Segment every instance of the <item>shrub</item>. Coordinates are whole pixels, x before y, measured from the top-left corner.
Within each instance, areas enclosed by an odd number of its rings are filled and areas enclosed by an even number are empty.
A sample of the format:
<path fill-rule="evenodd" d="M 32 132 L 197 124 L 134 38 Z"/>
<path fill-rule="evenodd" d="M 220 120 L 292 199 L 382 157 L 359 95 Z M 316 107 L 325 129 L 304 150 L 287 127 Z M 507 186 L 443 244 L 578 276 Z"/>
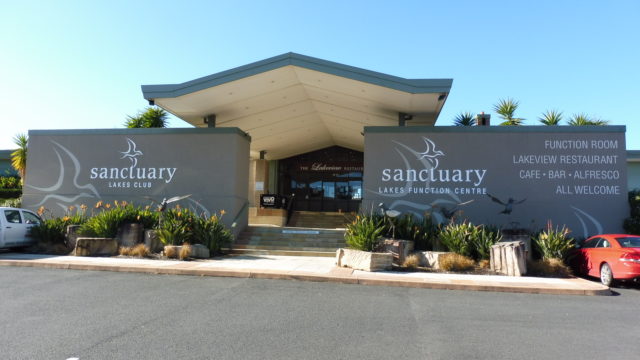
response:
<path fill-rule="evenodd" d="M 374 251 L 379 245 L 379 241 L 384 229 L 383 218 L 378 216 L 361 214 L 357 216 L 355 220 L 346 226 L 345 237 L 346 242 L 349 247 L 357 250 L 366 251 Z"/>
<path fill-rule="evenodd" d="M 528 275 L 534 276 L 547 277 L 570 277 L 572 273 L 569 267 L 563 263 L 563 261 L 559 259 L 555 259 L 550 259 L 532 261 L 528 262 L 527 269 Z"/>
<path fill-rule="evenodd" d="M 417 268 L 420 264 L 420 260 L 418 256 L 416 254 L 412 254 L 408 256 L 407 256 L 404 261 L 402 265 L 402 267 L 408 268 L 409 269 L 413 269 Z"/>
<path fill-rule="evenodd" d="M 479 260 L 488 260 L 490 257 L 491 247 L 502 239 L 501 229 L 482 225 L 475 228 L 477 229 L 470 236 L 471 253 L 474 259 Z"/>
<path fill-rule="evenodd" d="M 19 198 L 22 194 L 22 190 L 20 189 L 8 189 L 0 188 L 0 198 L 8 199 Z"/>
<path fill-rule="evenodd" d="M 233 240 L 233 234 L 227 229 L 225 227 L 221 220 L 225 211 L 221 211 L 219 216 L 215 214 L 208 219 L 202 216 L 195 219 L 193 229 L 193 238 L 205 245 L 210 251 L 212 255 L 220 253 L 222 248 L 231 244 Z"/>
<path fill-rule="evenodd" d="M 415 218 L 413 214 L 408 213 L 393 219 L 395 226 L 395 237 L 398 239 L 409 240 L 414 241 L 414 246 L 416 250 L 431 250 L 433 247 L 433 239 L 436 233 L 436 228 L 430 216 L 426 214 L 422 219 Z M 385 216 L 384 223 L 385 228 L 382 233 L 387 236 L 392 236 L 392 229 L 388 217 Z"/>
<path fill-rule="evenodd" d="M 440 269 L 444 271 L 451 271 L 456 272 L 473 270 L 475 267 L 475 263 L 471 258 L 455 253 L 450 253 L 448 254 L 444 254 L 440 257 L 439 262 Z"/>
<path fill-rule="evenodd" d="M 20 178 L 17 176 L 0 176 L 0 189 L 16 189 L 20 190 L 22 188 Z"/>
<path fill-rule="evenodd" d="M 162 216 L 161 214 L 160 227 L 158 230 L 158 237 L 163 244 L 168 245 L 182 245 L 183 243 L 191 241 L 193 237 L 193 229 L 195 221 L 197 218 L 191 211 L 184 209 L 172 209 L 166 211 Z"/>
<path fill-rule="evenodd" d="M 551 221 L 548 221 L 546 229 L 532 236 L 532 242 L 544 260 L 553 259 L 564 259 L 568 253 L 574 246 L 575 243 L 573 238 L 568 237 L 570 230 L 563 226 L 561 229 L 553 228 Z"/>
<path fill-rule="evenodd" d="M 177 253 L 176 247 L 165 247 L 164 254 L 166 257 L 171 258 L 176 258 L 178 254 Z"/>
<path fill-rule="evenodd" d="M 192 249 L 191 245 L 185 243 L 181 246 L 180 251 L 178 255 L 179 259 L 182 260 L 188 259 L 191 255 L 192 253 Z"/>
<path fill-rule="evenodd" d="M 471 236 L 477 236 L 478 228 L 471 223 L 466 221 L 462 223 L 458 224 L 452 221 L 444 227 L 440 229 L 438 236 L 442 244 L 450 251 L 463 256 L 470 256 L 472 248 L 471 241 Z"/>
<path fill-rule="evenodd" d="M 87 220 L 80 229 L 80 234 L 87 236 L 109 238 L 115 238 L 119 227 L 123 224 L 137 222 L 141 219 L 140 214 L 140 209 L 131 204 L 121 203 L 115 201 L 113 206 L 99 202 L 95 207 L 103 210 Z"/>
<path fill-rule="evenodd" d="M 0 199 L 0 206 L 3 207 L 8 207 L 21 208 L 22 201 L 21 197 L 16 197 L 18 198 L 8 199 Z"/>
<path fill-rule="evenodd" d="M 623 226 L 625 231 L 630 234 L 640 234 L 640 190 L 636 190 L 628 192 L 628 199 L 630 207 L 630 217 L 624 220 Z"/>
<path fill-rule="evenodd" d="M 40 243 L 53 244 L 59 244 L 66 245 L 66 239 L 65 235 L 67 226 L 72 225 L 81 225 L 87 221 L 83 210 L 79 211 L 76 209 L 75 213 L 66 215 L 61 218 L 53 217 L 43 219 L 42 223 L 33 226 L 30 231 L 32 236 Z M 42 206 L 38 211 L 39 215 L 43 215 L 47 212 Z M 68 211 L 74 211 L 71 207 Z"/>

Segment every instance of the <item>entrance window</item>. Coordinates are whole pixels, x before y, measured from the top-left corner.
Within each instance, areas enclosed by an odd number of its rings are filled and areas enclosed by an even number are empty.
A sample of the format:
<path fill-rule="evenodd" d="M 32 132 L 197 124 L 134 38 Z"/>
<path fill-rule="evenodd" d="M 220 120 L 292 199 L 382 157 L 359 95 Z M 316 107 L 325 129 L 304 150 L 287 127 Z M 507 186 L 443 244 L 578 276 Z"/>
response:
<path fill-rule="evenodd" d="M 280 181 L 279 192 L 286 195 L 295 194 L 295 209 L 299 210 L 320 211 L 358 211 L 362 196 L 362 181 L 363 153 L 336 146 L 282 160 L 278 162 Z"/>

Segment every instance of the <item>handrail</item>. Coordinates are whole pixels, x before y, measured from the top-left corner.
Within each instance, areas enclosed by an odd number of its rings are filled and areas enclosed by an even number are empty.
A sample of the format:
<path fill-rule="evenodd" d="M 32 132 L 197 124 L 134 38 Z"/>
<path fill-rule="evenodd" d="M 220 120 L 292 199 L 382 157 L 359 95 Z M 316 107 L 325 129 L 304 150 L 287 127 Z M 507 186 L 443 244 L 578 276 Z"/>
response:
<path fill-rule="evenodd" d="M 286 208 L 287 214 L 287 219 L 285 225 L 289 225 L 289 223 L 293 213 L 293 205 L 295 201 L 295 194 L 291 194 L 291 196 L 287 204 L 287 210 Z"/>
<path fill-rule="evenodd" d="M 237 225 L 237 221 L 240 216 L 245 209 L 246 209 L 249 204 L 249 202 L 247 199 L 241 208 L 233 219 L 231 224 L 231 228 L 235 228 Z"/>

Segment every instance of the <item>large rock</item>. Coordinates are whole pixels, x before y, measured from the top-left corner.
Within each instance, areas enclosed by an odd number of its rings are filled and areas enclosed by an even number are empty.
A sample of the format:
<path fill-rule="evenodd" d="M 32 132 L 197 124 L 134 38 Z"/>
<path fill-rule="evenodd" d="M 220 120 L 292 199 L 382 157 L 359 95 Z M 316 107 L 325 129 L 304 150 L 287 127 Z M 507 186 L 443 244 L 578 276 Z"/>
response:
<path fill-rule="evenodd" d="M 390 253 L 374 253 L 351 249 L 342 248 L 337 250 L 336 255 L 336 263 L 338 267 L 347 267 L 358 270 L 371 271 L 378 271 L 391 269 L 393 262 L 393 255 Z"/>
<path fill-rule="evenodd" d="M 164 245 L 160 240 L 158 234 L 156 230 L 146 230 L 144 233 L 144 244 L 149 248 L 152 253 L 158 253 L 162 251 L 164 247 Z"/>
<path fill-rule="evenodd" d="M 74 252 L 74 256 L 112 256 L 118 254 L 118 244 L 116 239 L 112 238 L 100 238 L 78 237 L 76 241 L 76 244 Z"/>
<path fill-rule="evenodd" d="M 79 236 L 79 231 L 81 227 L 81 225 L 67 225 L 66 230 L 65 237 L 68 249 L 75 249 L 76 245 L 77 239 L 80 235 Z"/>
<path fill-rule="evenodd" d="M 392 253 L 393 257 L 393 262 L 397 265 L 403 265 L 405 260 L 414 249 L 414 241 L 405 240 L 385 239 L 383 242 L 383 246 L 384 252 Z"/>
<path fill-rule="evenodd" d="M 418 251 L 417 254 L 419 258 L 421 266 L 429 267 L 435 270 L 440 270 L 440 258 L 444 255 L 450 252 L 427 251 Z"/>
<path fill-rule="evenodd" d="M 131 247 L 143 242 L 143 238 L 144 228 L 142 224 L 136 223 L 127 223 L 122 225 L 118 228 L 118 232 L 116 237 L 120 246 Z"/>
<path fill-rule="evenodd" d="M 524 242 L 518 241 L 512 242 L 499 242 L 491 247 L 490 262 L 491 271 L 492 270 L 500 274 L 511 276 L 521 276 L 526 274 L 526 247 Z"/>

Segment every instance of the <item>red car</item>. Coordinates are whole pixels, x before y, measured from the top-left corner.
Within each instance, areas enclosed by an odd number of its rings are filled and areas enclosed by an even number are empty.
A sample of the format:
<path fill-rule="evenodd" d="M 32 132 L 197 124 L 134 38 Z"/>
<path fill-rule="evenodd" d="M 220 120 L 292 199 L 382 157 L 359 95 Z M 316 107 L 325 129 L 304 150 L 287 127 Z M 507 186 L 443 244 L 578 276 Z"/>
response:
<path fill-rule="evenodd" d="M 584 275 L 599 277 L 602 283 L 607 286 L 611 286 L 614 280 L 636 280 L 640 279 L 640 236 L 636 235 L 612 234 L 595 235 L 589 238 L 585 241 L 576 249 L 571 258 L 570 262 L 578 273 Z"/>

